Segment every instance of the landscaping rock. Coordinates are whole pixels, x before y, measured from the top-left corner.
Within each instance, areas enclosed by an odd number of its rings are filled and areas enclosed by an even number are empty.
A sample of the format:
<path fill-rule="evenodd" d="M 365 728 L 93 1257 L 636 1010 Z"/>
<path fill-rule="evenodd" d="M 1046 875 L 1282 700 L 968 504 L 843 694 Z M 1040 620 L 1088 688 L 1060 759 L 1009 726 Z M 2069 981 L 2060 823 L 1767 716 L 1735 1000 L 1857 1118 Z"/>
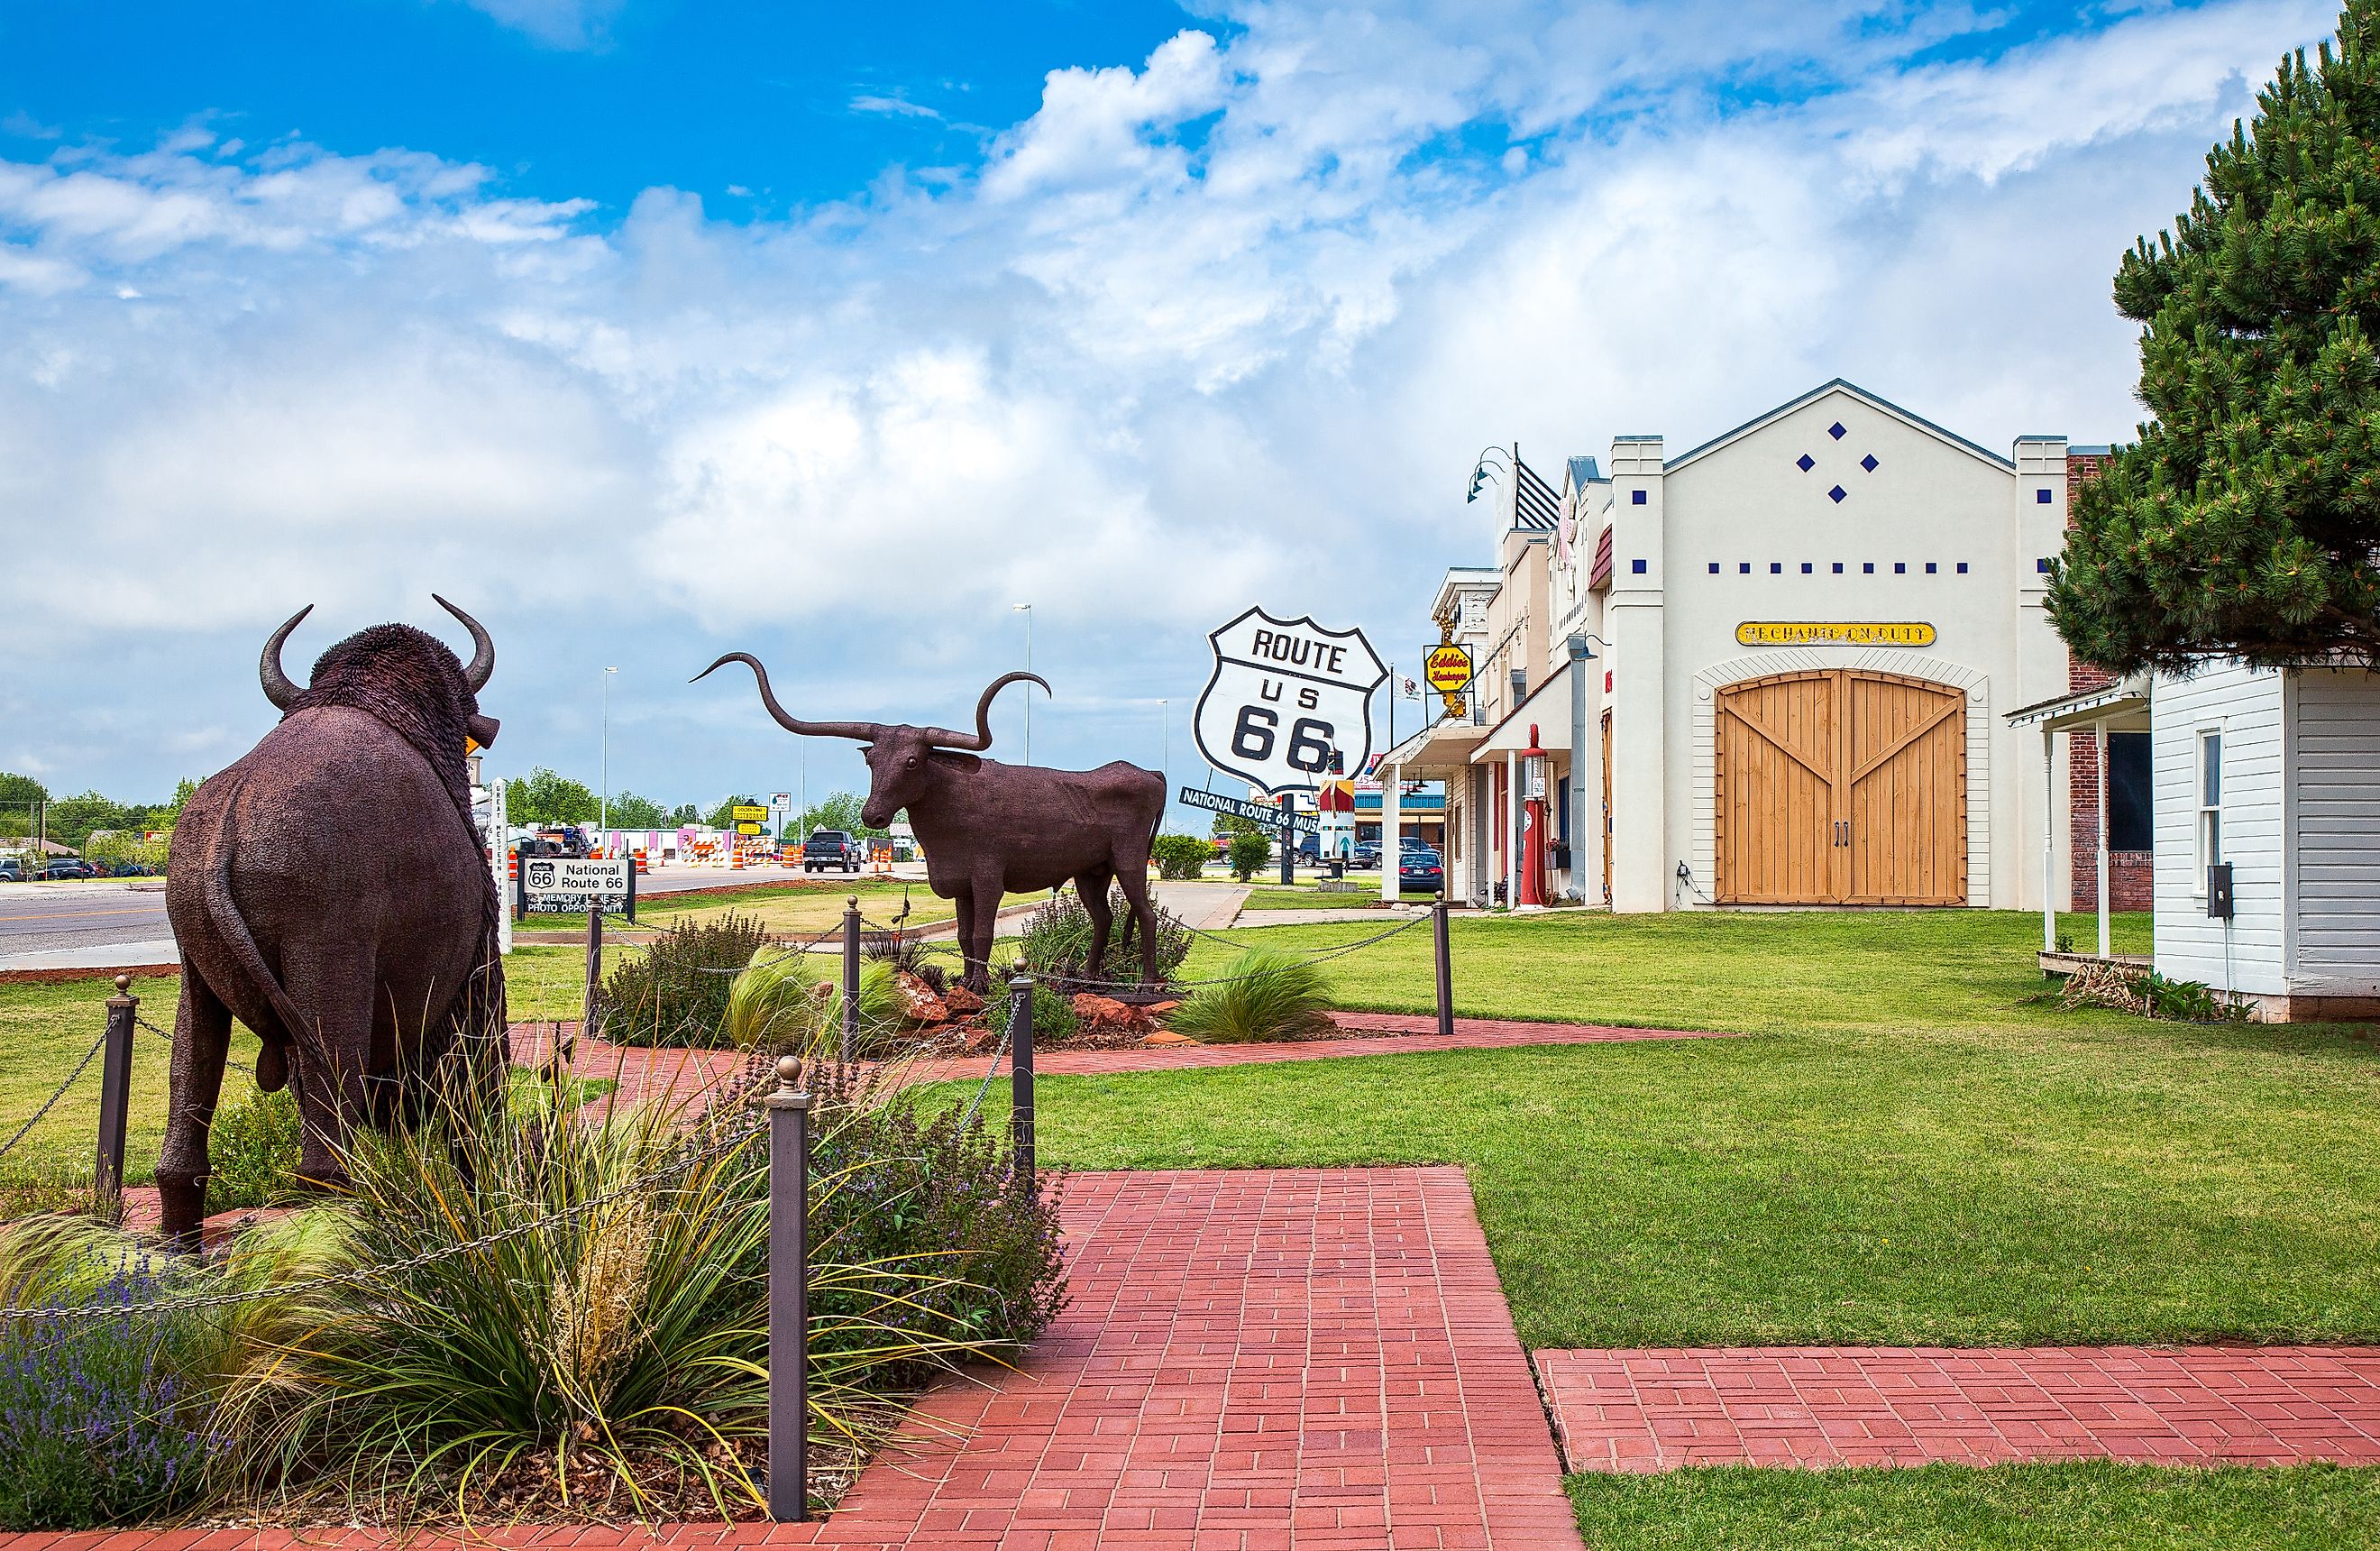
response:
<path fill-rule="evenodd" d="M 955 1018 L 967 1016 L 981 1012 L 985 1005 L 982 996 L 963 985 L 954 983 L 946 987 L 941 998 L 949 1015 Z"/>
<path fill-rule="evenodd" d="M 1148 1034 L 1140 1041 L 1142 1045 L 1152 1047 L 1192 1045 L 1202 1043 L 1190 1036 L 1170 1030 L 1160 1029 Z"/>
<path fill-rule="evenodd" d="M 963 1040 L 963 1047 L 967 1054 L 976 1055 L 989 1053 L 996 1047 L 1000 1038 L 995 1031 L 978 1022 L 965 1026 Z"/>
<path fill-rule="evenodd" d="M 903 1016 L 909 1022 L 920 1025 L 932 1025 L 946 1022 L 952 1014 L 944 997 L 937 995 L 924 981 L 913 973 L 904 971 L 896 975 L 896 983 L 903 999 Z"/>
<path fill-rule="evenodd" d="M 1102 1032 L 1146 1032 L 1155 1030 L 1154 1020 L 1147 1010 L 1091 993 L 1079 993 L 1071 999 L 1073 1009 L 1086 1030 Z"/>

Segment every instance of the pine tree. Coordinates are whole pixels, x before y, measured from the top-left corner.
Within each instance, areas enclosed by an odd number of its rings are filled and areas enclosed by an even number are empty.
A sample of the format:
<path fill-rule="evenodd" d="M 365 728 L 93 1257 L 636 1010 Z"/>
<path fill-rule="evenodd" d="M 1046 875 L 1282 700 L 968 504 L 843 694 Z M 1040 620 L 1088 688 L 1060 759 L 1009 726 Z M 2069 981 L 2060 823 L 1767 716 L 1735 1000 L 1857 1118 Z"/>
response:
<path fill-rule="evenodd" d="M 2350 0 L 2334 48 L 2325 43 L 2310 69 L 2302 51 L 2284 58 L 2252 122 L 2208 153 L 2206 177 L 2171 229 L 2123 256 L 2113 287 L 2119 311 L 2142 324 L 2140 397 L 2155 418 L 2077 495 L 2074 527 L 2048 592 L 2050 615 L 2078 657 L 2121 673 L 2146 667 L 2182 670 L 2216 655 L 2268 666 L 2327 658 L 2380 661 L 2380 0 Z"/>

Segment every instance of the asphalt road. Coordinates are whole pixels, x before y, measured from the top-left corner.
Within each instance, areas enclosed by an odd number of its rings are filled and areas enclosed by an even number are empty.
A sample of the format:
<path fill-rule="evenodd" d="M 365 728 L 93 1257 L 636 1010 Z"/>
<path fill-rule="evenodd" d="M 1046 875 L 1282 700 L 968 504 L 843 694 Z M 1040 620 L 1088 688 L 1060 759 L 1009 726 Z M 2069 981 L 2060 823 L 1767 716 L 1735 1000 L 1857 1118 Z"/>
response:
<path fill-rule="evenodd" d="M 173 962 L 176 957 L 164 908 L 164 879 L 152 879 L 0 885 L 0 970 L 102 967 Z M 797 880 L 806 876 L 797 870 L 767 869 L 734 871 L 712 867 L 666 867 L 638 878 L 638 894 L 645 898 L 699 889 Z M 896 875 L 923 877 L 922 863 L 896 867 Z M 820 874 L 814 877 L 830 883 L 840 874 Z"/>
<path fill-rule="evenodd" d="M 115 962 L 105 954 L 133 946 L 146 948 L 125 961 L 149 961 L 158 945 L 164 944 L 169 959 L 172 932 L 166 923 L 163 879 L 0 885 L 0 969 L 19 967 L 19 961 Z"/>

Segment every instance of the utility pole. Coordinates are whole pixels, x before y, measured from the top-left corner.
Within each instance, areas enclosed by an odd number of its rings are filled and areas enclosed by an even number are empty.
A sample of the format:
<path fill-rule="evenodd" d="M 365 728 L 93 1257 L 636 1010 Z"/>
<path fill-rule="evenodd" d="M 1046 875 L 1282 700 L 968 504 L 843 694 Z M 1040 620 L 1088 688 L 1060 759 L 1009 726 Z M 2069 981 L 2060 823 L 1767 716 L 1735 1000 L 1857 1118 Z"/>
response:
<path fill-rule="evenodd" d="M 608 844 L 601 837 L 608 837 L 608 696 L 609 685 L 617 671 L 616 667 L 607 666 L 603 669 L 601 702 L 601 764 L 602 793 L 599 806 L 599 844 Z"/>
<path fill-rule="evenodd" d="M 1026 617 L 1026 671 L 1031 673 L 1033 666 L 1032 636 L 1033 632 L 1033 605 L 1028 602 L 1014 605 L 1012 612 L 1023 612 Z M 1024 692 L 1024 763 L 1030 765 L 1030 690 Z"/>

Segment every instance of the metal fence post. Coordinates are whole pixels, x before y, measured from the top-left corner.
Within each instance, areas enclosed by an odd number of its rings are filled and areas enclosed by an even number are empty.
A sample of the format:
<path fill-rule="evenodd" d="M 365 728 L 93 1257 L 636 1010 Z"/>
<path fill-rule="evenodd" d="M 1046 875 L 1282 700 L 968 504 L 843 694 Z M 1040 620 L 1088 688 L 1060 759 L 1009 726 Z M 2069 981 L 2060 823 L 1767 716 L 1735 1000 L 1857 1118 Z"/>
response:
<path fill-rule="evenodd" d="M 800 1087 L 801 1061 L 788 1055 L 777 1063 L 778 1089 L 765 1101 L 770 1129 L 769 1434 L 766 1489 L 770 1516 L 780 1522 L 807 1520 L 808 1191 L 809 1093 Z"/>
<path fill-rule="evenodd" d="M 1442 887 L 1433 904 L 1433 942 L 1439 1034 L 1451 1040 L 1455 1032 L 1451 976 L 1450 926 L 1450 905 Z"/>
<path fill-rule="evenodd" d="M 590 908 L 589 913 L 582 1018 L 577 1035 L 593 1037 L 600 1008 L 602 941 L 602 915 L 600 908 Z M 569 1044 L 559 1051 L 555 1083 L 558 1090 L 575 1056 L 576 1035 Z"/>
<path fill-rule="evenodd" d="M 1018 974 L 1010 981 L 1011 995 L 1010 1024 L 1012 1066 L 1012 1137 L 1019 1176 L 1029 1182 L 1036 1179 L 1033 1015 L 1034 979 L 1029 975 Z"/>
<path fill-rule="evenodd" d="M 112 1210 L 120 1194 L 123 1180 L 135 1023 L 139 1001 L 129 991 L 130 975 L 119 973 L 115 981 L 117 995 L 108 999 L 102 1081 L 99 1129 L 95 1158 L 95 1189 L 103 1208 Z"/>
<path fill-rule="evenodd" d="M 844 1002 L 840 1056 L 843 1063 L 850 1063 L 858 1042 L 860 971 L 860 911 L 855 896 L 848 897 L 844 923 Z"/>

